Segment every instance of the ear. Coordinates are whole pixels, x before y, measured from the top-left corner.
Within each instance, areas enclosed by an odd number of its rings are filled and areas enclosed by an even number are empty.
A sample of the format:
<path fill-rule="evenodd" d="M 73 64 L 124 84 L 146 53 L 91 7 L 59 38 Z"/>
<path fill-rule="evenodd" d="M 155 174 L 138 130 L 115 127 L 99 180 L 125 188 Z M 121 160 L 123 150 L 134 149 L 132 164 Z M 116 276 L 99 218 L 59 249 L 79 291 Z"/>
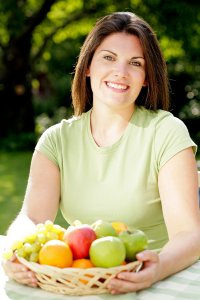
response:
<path fill-rule="evenodd" d="M 90 77 L 90 70 L 89 67 L 86 71 L 86 77 Z"/>
<path fill-rule="evenodd" d="M 143 84 L 143 87 L 146 87 L 148 84 L 146 79 Z"/>

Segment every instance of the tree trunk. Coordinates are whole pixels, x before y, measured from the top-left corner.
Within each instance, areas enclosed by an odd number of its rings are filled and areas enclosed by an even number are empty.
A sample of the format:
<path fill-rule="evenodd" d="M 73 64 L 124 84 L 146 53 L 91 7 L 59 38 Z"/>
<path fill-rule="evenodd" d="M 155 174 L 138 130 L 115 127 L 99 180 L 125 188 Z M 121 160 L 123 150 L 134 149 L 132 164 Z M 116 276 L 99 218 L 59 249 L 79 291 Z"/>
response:
<path fill-rule="evenodd" d="M 29 62 L 30 48 L 31 43 L 29 39 L 23 40 L 22 38 L 17 40 L 13 41 L 6 47 L 6 51 L 4 51 L 3 62 L 3 71 L 1 74 L 1 88 L 0 92 L 1 106 L 0 131 L 0 137 L 5 137 L 11 134 L 30 132 L 34 132 L 34 118 L 32 102 L 30 66 Z"/>
<path fill-rule="evenodd" d="M 1 103 L 0 110 L 1 108 L 0 127 L 0 138 L 14 134 L 30 132 L 34 132 L 34 117 L 32 100 L 31 79 L 31 62 L 30 58 L 31 48 L 32 34 L 35 28 L 45 19 L 46 15 L 51 8 L 51 6 L 58 0 L 44 0 L 40 8 L 32 15 L 30 17 L 24 16 L 23 3 L 12 1 L 12 10 L 11 10 L 8 18 L 7 27 L 10 37 L 9 44 L 3 47 L 2 55 L 0 65 L 1 69 L 0 76 L 0 95 Z M 20 23 L 18 19 L 23 20 Z"/>

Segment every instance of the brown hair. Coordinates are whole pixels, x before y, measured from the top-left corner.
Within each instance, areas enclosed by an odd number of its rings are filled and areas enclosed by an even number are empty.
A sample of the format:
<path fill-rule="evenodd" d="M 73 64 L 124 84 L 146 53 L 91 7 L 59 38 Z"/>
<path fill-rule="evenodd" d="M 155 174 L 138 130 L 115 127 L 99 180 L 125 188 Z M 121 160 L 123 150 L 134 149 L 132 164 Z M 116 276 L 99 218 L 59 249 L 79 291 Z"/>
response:
<path fill-rule="evenodd" d="M 95 51 L 100 44 L 101 44 L 105 37 L 113 33 L 122 32 L 135 35 L 139 38 L 144 53 L 146 68 L 146 77 L 147 87 L 143 87 L 140 94 L 136 100 L 136 104 L 142 105 L 148 109 L 156 110 L 159 109 L 169 110 L 169 87 L 166 64 L 162 54 L 155 34 L 149 24 L 147 23 L 141 18 L 130 12 L 117 12 L 106 16 L 97 21 L 96 25 L 88 35 L 81 49 L 77 64 L 75 69 L 75 73 L 72 85 L 72 101 L 74 108 L 74 112 L 76 116 L 80 115 L 84 112 L 88 111 L 92 106 L 93 101 L 93 97 L 90 82 L 90 78 L 85 75 L 90 65 Z"/>

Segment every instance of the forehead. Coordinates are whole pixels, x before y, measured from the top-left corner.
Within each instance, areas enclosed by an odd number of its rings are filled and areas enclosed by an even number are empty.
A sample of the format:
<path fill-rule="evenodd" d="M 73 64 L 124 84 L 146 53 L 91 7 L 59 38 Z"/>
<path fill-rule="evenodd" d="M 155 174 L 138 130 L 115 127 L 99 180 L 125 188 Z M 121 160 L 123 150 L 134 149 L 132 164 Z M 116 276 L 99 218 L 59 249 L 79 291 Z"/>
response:
<path fill-rule="evenodd" d="M 123 32 L 116 32 L 118 33 L 113 33 L 104 38 L 100 45 L 99 46 L 96 50 L 98 51 L 105 50 L 120 50 L 134 52 L 138 52 L 138 54 L 142 54 L 144 52 L 143 51 L 139 38 L 135 35 Z"/>

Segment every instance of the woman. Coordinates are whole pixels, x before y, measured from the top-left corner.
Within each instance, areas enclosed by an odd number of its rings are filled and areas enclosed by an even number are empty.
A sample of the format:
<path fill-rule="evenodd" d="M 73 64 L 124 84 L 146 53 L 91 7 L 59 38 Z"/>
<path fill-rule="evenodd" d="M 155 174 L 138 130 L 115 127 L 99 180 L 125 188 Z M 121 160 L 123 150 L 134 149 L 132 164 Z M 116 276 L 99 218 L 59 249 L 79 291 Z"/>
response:
<path fill-rule="evenodd" d="M 33 154 L 28 185 L 23 206 L 21 212 L 8 230 L 8 237 L 16 236 L 16 232 L 24 233 L 30 227 L 49 219 L 54 221 L 59 205 L 66 220 L 70 223 L 76 219 L 89 224 L 98 219 L 102 219 L 110 221 L 119 220 L 128 224 L 130 228 L 135 227 L 143 230 L 152 241 L 150 248 L 157 251 L 148 250 L 138 254 L 137 259 L 143 262 L 143 269 L 137 273 L 123 272 L 108 283 L 109 293 L 118 294 L 141 290 L 164 278 L 185 268 L 195 262 L 200 254 L 200 222 L 198 206 L 198 192 L 197 171 L 194 153 L 197 147 L 191 139 L 184 124 L 167 111 L 169 106 L 168 84 L 166 66 L 155 35 L 149 25 L 142 19 L 131 13 L 123 12 L 110 14 L 98 21 L 84 42 L 77 64 L 72 89 L 72 94 L 75 116 L 69 120 L 65 120 L 47 130 L 40 139 Z M 4 267 L 7 275 L 19 282 L 33 286 L 37 285 L 34 274 L 21 265 L 14 263 L 14 256 Z"/>

